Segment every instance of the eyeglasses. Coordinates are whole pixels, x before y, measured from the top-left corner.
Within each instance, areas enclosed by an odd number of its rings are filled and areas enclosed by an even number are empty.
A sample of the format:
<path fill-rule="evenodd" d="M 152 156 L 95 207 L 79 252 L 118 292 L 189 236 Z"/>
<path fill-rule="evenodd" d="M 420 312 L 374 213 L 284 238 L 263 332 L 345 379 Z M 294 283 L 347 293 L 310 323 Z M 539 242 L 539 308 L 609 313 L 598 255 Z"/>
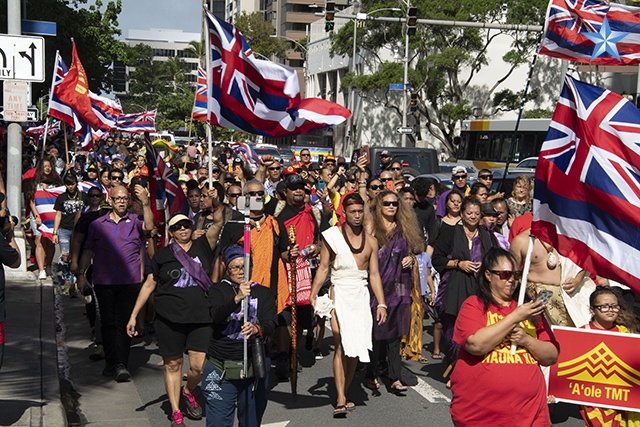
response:
<path fill-rule="evenodd" d="M 379 178 L 381 182 L 391 181 L 394 179 L 392 178 Z"/>
<path fill-rule="evenodd" d="M 372 190 L 382 190 L 384 189 L 384 185 L 371 185 L 370 188 Z"/>
<path fill-rule="evenodd" d="M 399 207 L 399 202 L 397 201 L 383 201 L 382 204 L 383 206 L 388 207 L 390 206 L 395 207 Z"/>
<path fill-rule="evenodd" d="M 281 168 L 279 167 L 269 167 L 268 170 L 273 171 L 281 170 Z"/>
<path fill-rule="evenodd" d="M 228 268 L 229 272 L 233 273 L 237 273 L 238 272 L 243 271 L 244 267 L 243 265 L 240 265 L 236 266 L 229 266 Z"/>
<path fill-rule="evenodd" d="M 236 198 L 242 195 L 240 194 L 242 193 L 229 193 L 228 196 L 230 198 Z"/>
<path fill-rule="evenodd" d="M 183 228 L 187 229 L 191 229 L 192 225 L 191 221 L 187 220 L 183 220 L 169 227 L 169 231 L 174 232 L 179 230 Z"/>
<path fill-rule="evenodd" d="M 395 171 L 399 171 L 403 169 L 402 168 L 396 167 L 395 168 L 391 168 L 391 170 Z"/>
<path fill-rule="evenodd" d="M 247 192 L 247 196 L 248 195 L 252 197 L 258 196 L 263 197 L 265 194 L 266 193 L 262 190 L 258 191 L 251 191 Z"/>
<path fill-rule="evenodd" d="M 127 197 L 113 197 L 112 200 L 117 203 L 123 202 L 127 202 L 129 199 L 128 195 Z"/>
<path fill-rule="evenodd" d="M 521 276 L 521 271 L 505 270 L 489 270 L 492 274 L 496 274 L 500 279 L 501 280 L 509 280 L 514 277 L 515 277 L 516 280 L 520 280 Z"/>
<path fill-rule="evenodd" d="M 455 180 L 466 179 L 467 177 L 466 173 L 465 175 L 461 175 L 453 176 L 454 181 Z"/>
<path fill-rule="evenodd" d="M 121 181 L 123 180 L 123 176 L 112 176 L 108 179 L 113 180 L 117 180 Z"/>
<path fill-rule="evenodd" d="M 102 196 L 102 194 L 89 194 L 88 197 L 91 198 L 101 198 Z"/>
<path fill-rule="evenodd" d="M 611 305 L 598 305 L 593 307 L 597 309 L 602 313 L 605 313 L 611 311 L 617 312 L 621 310 L 621 306 L 617 304 L 613 304 Z"/>
<path fill-rule="evenodd" d="M 492 180 L 493 178 L 493 176 L 491 175 L 479 175 L 478 178 L 481 179 L 488 180 Z"/>

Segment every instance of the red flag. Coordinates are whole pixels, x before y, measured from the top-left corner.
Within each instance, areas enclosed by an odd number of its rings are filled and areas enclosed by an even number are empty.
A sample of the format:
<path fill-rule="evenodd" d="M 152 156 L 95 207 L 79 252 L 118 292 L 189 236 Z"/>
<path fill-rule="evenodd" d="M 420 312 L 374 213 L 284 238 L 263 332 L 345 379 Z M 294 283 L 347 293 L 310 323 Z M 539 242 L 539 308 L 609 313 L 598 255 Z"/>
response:
<path fill-rule="evenodd" d="M 58 86 L 58 95 L 61 101 L 73 108 L 78 115 L 81 121 L 88 124 L 94 129 L 100 129 L 101 122 L 93 111 L 89 94 L 88 79 L 84 69 L 78 57 L 74 41 L 72 51 L 72 64 L 63 80 Z"/>

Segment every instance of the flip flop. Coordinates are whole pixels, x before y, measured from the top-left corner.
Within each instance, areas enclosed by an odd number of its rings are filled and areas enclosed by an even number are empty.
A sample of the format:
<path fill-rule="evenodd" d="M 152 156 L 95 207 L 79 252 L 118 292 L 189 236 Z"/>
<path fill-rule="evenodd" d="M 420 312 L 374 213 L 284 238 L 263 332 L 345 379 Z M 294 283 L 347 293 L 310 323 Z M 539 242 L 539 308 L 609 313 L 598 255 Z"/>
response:
<path fill-rule="evenodd" d="M 337 405 L 333 412 L 333 417 L 336 418 L 346 418 L 347 412 L 348 411 L 346 406 L 344 405 L 339 405 L 338 407 Z"/>
<path fill-rule="evenodd" d="M 376 379 L 367 379 L 364 384 L 365 387 L 373 391 L 375 391 L 379 390 L 380 386 L 380 384 L 378 380 Z"/>
<path fill-rule="evenodd" d="M 408 387 L 402 384 L 398 385 L 393 385 L 393 383 L 390 387 L 391 391 L 396 394 L 403 393 L 407 391 L 408 389 Z"/>
<path fill-rule="evenodd" d="M 356 406 L 354 402 L 347 401 L 345 405 L 348 411 L 352 411 L 356 409 Z"/>
<path fill-rule="evenodd" d="M 433 358 L 431 359 L 441 359 L 443 358 L 442 354 L 438 352 L 439 353 L 434 353 L 436 352 L 432 353 L 431 357 Z"/>
<path fill-rule="evenodd" d="M 420 356 L 418 360 L 419 363 L 424 364 L 428 364 L 429 362 L 429 361 L 426 357 L 422 356 Z"/>

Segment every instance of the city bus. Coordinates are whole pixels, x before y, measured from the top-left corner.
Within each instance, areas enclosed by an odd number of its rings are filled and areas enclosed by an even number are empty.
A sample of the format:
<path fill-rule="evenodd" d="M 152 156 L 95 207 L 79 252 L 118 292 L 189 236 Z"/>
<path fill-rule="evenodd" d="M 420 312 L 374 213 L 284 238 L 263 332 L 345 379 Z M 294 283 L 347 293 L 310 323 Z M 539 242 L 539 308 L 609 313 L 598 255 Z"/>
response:
<path fill-rule="evenodd" d="M 264 142 L 282 147 L 289 147 L 299 161 L 299 154 L 302 149 L 309 149 L 312 162 L 318 162 L 321 156 L 325 159 L 329 154 L 333 155 L 333 128 L 327 127 L 310 131 L 305 134 L 275 138 L 269 137 L 264 137 Z"/>
<path fill-rule="evenodd" d="M 515 167 L 517 163 L 528 157 L 537 157 L 545 139 L 551 118 L 542 119 L 521 119 L 517 136 L 515 132 L 516 120 L 467 120 L 463 121 L 457 156 L 459 164 L 478 170 L 481 169 L 504 168 L 510 152 L 511 144 L 515 143 L 513 157 L 510 162 L 510 167 Z"/>

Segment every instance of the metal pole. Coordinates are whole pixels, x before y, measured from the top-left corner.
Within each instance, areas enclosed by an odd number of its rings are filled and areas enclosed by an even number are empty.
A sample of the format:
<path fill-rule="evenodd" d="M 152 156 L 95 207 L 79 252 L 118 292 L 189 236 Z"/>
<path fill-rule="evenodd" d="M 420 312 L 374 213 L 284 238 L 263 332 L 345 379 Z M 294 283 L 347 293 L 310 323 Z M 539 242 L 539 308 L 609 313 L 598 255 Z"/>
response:
<path fill-rule="evenodd" d="M 409 37 L 408 32 L 405 36 L 405 47 L 404 66 L 403 89 L 403 96 L 402 105 L 403 109 L 402 122 L 402 126 L 403 128 L 407 126 L 407 95 L 408 73 L 409 51 Z M 404 132 L 401 136 L 401 147 L 406 147 L 407 145 L 406 140 L 407 136 Z"/>
<path fill-rule="evenodd" d="M 343 148 L 343 155 L 347 156 L 350 152 L 349 148 L 355 149 L 355 133 L 353 130 L 355 99 L 355 93 L 353 83 L 349 84 L 349 109 L 352 113 L 347 122 L 347 134 L 346 143 Z M 350 70 L 353 75 L 352 78 L 352 82 L 356 72 L 356 64 L 355 64 L 357 52 L 357 24 L 358 20 L 357 18 L 353 20 L 353 41 L 351 65 Z M 357 1 L 353 6 L 356 17 L 358 13 L 356 9 L 360 5 Z"/>

